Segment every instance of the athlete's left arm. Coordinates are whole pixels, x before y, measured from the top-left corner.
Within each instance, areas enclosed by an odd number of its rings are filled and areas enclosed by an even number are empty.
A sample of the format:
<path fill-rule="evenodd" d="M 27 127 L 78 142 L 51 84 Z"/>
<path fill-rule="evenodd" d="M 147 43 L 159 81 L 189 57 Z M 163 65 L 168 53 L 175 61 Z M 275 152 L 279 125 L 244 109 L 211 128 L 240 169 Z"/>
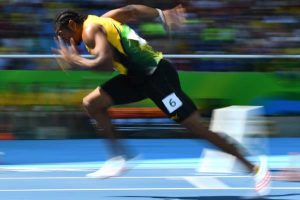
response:
<path fill-rule="evenodd" d="M 109 11 L 101 16 L 104 17 L 108 17 L 118 21 L 121 23 L 127 23 L 133 21 L 148 19 L 151 19 L 159 16 L 157 9 L 142 5 L 129 5 L 127 6 L 126 6 Z"/>
<path fill-rule="evenodd" d="M 168 29 L 172 29 L 173 27 L 180 26 L 184 21 L 184 14 L 185 10 L 180 3 L 179 5 L 173 8 L 164 10 L 162 11 L 159 9 L 154 8 L 142 5 L 130 5 L 116 9 L 110 11 L 101 16 L 103 17 L 107 17 L 112 18 L 120 22 L 121 23 L 127 23 L 133 21 L 142 21 L 146 19 L 154 19 L 159 17 L 161 20 L 164 26 Z"/>

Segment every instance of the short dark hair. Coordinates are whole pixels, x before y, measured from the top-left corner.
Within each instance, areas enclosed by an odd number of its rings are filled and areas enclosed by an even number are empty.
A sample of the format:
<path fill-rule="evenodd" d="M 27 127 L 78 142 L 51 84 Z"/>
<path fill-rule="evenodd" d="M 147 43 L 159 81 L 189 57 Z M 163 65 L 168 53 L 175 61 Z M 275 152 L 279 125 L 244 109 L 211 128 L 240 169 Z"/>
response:
<path fill-rule="evenodd" d="M 54 29 L 57 36 L 57 31 L 63 27 L 67 28 L 67 26 L 69 22 L 69 20 L 72 20 L 79 24 L 83 24 L 83 23 L 87 17 L 87 15 L 80 14 L 75 11 L 71 10 L 64 10 L 56 15 L 54 22 Z"/>

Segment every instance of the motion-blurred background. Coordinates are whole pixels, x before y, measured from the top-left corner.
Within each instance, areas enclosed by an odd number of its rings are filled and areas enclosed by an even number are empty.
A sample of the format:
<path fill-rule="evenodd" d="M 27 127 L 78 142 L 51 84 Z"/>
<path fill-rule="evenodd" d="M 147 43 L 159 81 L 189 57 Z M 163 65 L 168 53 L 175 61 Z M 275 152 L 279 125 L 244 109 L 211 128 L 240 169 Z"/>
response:
<path fill-rule="evenodd" d="M 0 0 L 0 54 L 52 54 L 51 47 L 55 47 L 52 21 L 56 13 L 64 9 L 74 9 L 83 13 L 100 15 L 112 9 L 130 4 L 140 4 L 167 9 L 181 3 L 187 8 L 186 22 L 183 27 L 173 32 L 170 38 L 159 23 L 149 21 L 129 24 L 155 48 L 167 54 L 251 54 L 259 55 L 278 54 L 300 54 L 300 2 L 293 0 L 192 0 L 188 1 L 154 0 L 150 1 L 136 0 L 59 0 L 55 1 L 45 0 Z M 94 138 L 98 136 L 93 128 L 92 123 L 83 111 L 81 104 L 82 98 L 96 87 L 117 73 L 108 71 L 94 72 L 78 69 L 66 74 L 60 71 L 55 59 L 30 59 L 0 58 L 0 139 L 52 139 L 75 138 Z M 213 109 L 233 105 L 262 105 L 265 109 L 267 132 L 271 137 L 300 136 L 300 59 L 283 59 L 279 58 L 269 59 L 260 58 L 254 59 L 184 59 L 174 58 L 172 59 L 180 73 L 183 89 L 192 97 L 203 117 L 204 121 L 208 126 Z M 165 117 L 149 99 L 141 102 L 111 109 L 111 113 L 117 128 L 125 138 L 185 138 L 190 136 L 185 130 Z M 80 47 L 80 53 L 86 54 L 85 48 Z"/>

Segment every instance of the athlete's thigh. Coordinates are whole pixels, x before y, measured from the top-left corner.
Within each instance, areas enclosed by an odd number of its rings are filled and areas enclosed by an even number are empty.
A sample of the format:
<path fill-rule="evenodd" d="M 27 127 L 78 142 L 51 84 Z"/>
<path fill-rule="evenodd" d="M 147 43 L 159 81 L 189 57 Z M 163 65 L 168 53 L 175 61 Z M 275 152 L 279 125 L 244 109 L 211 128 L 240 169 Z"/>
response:
<path fill-rule="evenodd" d="M 147 85 L 147 91 L 148 97 L 152 99 L 157 106 L 167 115 L 171 118 L 178 122 L 181 122 L 187 118 L 193 113 L 197 110 L 195 105 L 189 97 L 185 93 L 181 88 L 179 80 L 178 75 L 174 67 L 167 61 L 162 61 L 157 70 L 153 75 Z"/>
<path fill-rule="evenodd" d="M 136 102 L 142 100 L 146 98 L 146 96 L 141 90 L 138 85 L 136 85 L 130 80 L 128 76 L 122 75 L 118 75 L 108 81 L 101 86 L 101 89 L 105 91 L 110 97 L 111 98 L 114 105 L 128 104 L 129 103 Z"/>

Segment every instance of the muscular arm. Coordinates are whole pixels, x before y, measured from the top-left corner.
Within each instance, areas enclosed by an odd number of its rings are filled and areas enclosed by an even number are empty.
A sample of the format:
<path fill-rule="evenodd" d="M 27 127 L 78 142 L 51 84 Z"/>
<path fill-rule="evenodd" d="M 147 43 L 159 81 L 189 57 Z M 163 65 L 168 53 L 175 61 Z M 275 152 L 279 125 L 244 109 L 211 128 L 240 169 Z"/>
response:
<path fill-rule="evenodd" d="M 91 54 L 95 56 L 90 59 L 85 58 L 81 56 L 76 50 L 76 46 L 73 39 L 70 40 L 70 47 L 65 46 L 61 38 L 59 38 L 59 49 L 56 50 L 70 66 L 76 65 L 81 67 L 95 69 L 99 68 L 104 69 L 112 69 L 113 66 L 112 61 L 112 54 L 111 49 L 108 42 L 106 38 L 106 34 L 104 30 L 100 25 L 92 24 L 83 31 L 82 38 L 84 42 L 89 48 Z"/>
<path fill-rule="evenodd" d="M 90 49 L 90 53 L 95 56 L 91 59 L 87 59 L 82 57 L 77 53 L 71 54 L 71 58 L 67 58 L 64 60 L 69 60 L 69 64 L 83 67 L 88 68 L 102 68 L 100 69 L 107 68 L 111 69 L 112 65 L 112 54 L 111 49 L 107 40 L 105 30 L 101 26 L 94 24 L 90 25 L 90 26 L 83 30 L 82 38 L 84 42 L 88 47 Z M 101 17 L 109 17 L 119 21 L 123 23 L 131 21 L 135 21 L 139 19 L 155 18 L 159 15 L 156 9 L 141 5 L 132 5 L 110 11 Z M 75 45 L 72 41 L 70 41 L 72 52 L 76 52 L 75 49 L 76 49 Z"/>
<path fill-rule="evenodd" d="M 164 26 L 168 31 L 181 25 L 182 25 L 185 19 L 184 15 L 185 11 L 185 7 L 184 9 L 180 3 L 179 5 L 173 8 L 165 10 L 162 11 L 161 16 L 159 13 L 157 9 L 155 8 L 150 7 L 142 5 L 130 5 L 116 9 L 110 11 L 101 16 L 103 17 L 107 17 L 112 18 L 120 22 L 121 23 L 125 23 L 135 21 L 141 21 L 147 19 L 154 19 L 158 17 L 162 18 L 163 24 Z"/>
<path fill-rule="evenodd" d="M 73 65 L 75 65 L 87 68 L 93 68 L 100 67 L 101 69 L 106 68 L 110 68 L 113 66 L 112 61 L 112 54 L 110 46 L 106 38 L 106 34 L 104 29 L 100 26 L 94 24 L 84 30 L 82 38 L 84 42 L 90 49 L 90 53 L 95 56 L 91 59 L 87 59 L 80 56 L 76 49 L 76 46 L 72 38 L 69 47 L 65 46 L 63 39 L 59 37 L 58 45 L 59 47 L 58 49 L 54 49 L 54 51 L 62 56 L 63 60 L 70 65 L 67 67 L 61 67 L 66 69 Z M 141 5 L 131 5 L 125 7 L 113 10 L 103 15 L 103 17 L 110 17 L 121 22 L 122 23 L 139 20 L 147 18 L 154 18 L 159 16 L 159 12 L 154 8 L 149 7 Z M 166 27 L 168 32 L 173 27 L 182 25 L 182 15 L 184 11 L 181 5 L 180 5 L 168 10 L 164 10 L 163 13 L 165 20 L 164 26 Z"/>
<path fill-rule="evenodd" d="M 155 18 L 159 16 L 159 14 L 155 8 L 147 7 L 149 6 L 139 5 L 129 5 L 127 6 L 112 10 L 101 16 L 103 17 L 107 17 L 112 18 L 122 23 L 126 23 L 128 22 L 141 20 L 146 19 L 151 19 Z"/>

